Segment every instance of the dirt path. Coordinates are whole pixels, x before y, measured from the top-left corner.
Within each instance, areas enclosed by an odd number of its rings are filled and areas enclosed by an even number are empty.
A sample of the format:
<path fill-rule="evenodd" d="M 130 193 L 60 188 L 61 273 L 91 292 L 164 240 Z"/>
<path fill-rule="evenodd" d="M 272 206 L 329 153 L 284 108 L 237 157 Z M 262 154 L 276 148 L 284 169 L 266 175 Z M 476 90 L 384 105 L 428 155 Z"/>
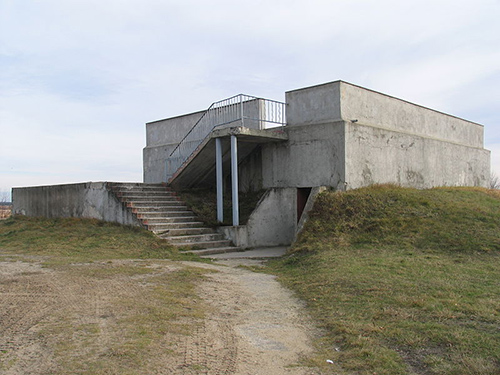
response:
<path fill-rule="evenodd" d="M 195 263 L 177 263 L 161 261 L 118 261 L 75 265 L 75 271 L 42 268 L 39 261 L 0 261 L 0 373 L 5 375 L 18 374 L 89 373 L 201 374 L 318 374 L 316 370 L 298 366 L 301 356 L 310 352 L 310 336 L 313 329 L 303 314 L 300 303 L 271 276 L 236 267 Z M 157 301 L 151 301 L 151 293 L 159 289 L 156 281 L 162 275 L 187 267 L 200 267 L 212 271 L 197 288 L 197 293 L 206 308 L 205 319 L 183 317 L 182 327 L 191 327 L 189 334 L 166 330 L 155 334 L 153 342 L 145 352 L 148 358 L 141 358 L 140 370 L 134 370 L 127 351 L 129 331 L 134 329 L 135 321 L 141 317 L 141 311 L 157 311 Z M 99 277 L 90 277 L 99 270 Z M 89 363 L 97 364 L 91 368 Z"/>
<path fill-rule="evenodd" d="M 300 302 L 276 281 L 274 276 L 233 267 L 243 263 L 249 264 L 253 261 L 242 261 L 224 262 L 230 267 L 207 265 L 202 267 L 219 271 L 209 275 L 207 281 L 200 285 L 200 294 L 215 310 L 206 320 L 206 337 L 201 345 L 217 346 L 217 341 L 231 351 L 228 357 L 228 374 L 316 374 L 315 370 L 298 366 L 298 362 L 302 356 L 310 353 L 310 340 L 313 327 L 303 314 Z M 223 332 L 223 339 L 217 336 Z"/>

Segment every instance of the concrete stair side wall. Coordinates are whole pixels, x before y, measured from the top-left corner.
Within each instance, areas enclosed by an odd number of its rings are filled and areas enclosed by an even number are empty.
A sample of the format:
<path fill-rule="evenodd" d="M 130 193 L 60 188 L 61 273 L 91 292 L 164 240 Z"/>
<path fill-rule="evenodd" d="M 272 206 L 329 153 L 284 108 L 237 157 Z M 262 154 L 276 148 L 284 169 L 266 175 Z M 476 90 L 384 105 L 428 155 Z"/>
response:
<path fill-rule="evenodd" d="M 135 215 L 122 204 L 114 193 L 109 190 L 107 182 L 88 182 L 84 183 L 18 188 L 13 188 L 12 192 L 13 202 L 13 214 L 26 215 L 26 216 L 54 218 L 63 217 L 90 218 L 127 225 L 140 226 L 142 225 Z"/>
<path fill-rule="evenodd" d="M 247 225 L 219 227 L 219 230 L 237 246 L 242 248 L 267 247 L 289 245 L 292 243 L 295 235 L 297 219 L 296 206 L 297 193 L 296 188 L 272 188 L 267 190 L 248 220 Z"/>

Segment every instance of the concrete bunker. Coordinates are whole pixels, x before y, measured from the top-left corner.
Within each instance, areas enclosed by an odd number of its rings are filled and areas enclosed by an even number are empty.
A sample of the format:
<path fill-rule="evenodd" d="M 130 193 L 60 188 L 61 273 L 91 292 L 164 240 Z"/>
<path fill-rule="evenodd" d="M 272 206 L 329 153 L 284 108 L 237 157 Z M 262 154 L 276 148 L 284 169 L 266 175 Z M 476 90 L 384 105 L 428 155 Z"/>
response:
<path fill-rule="evenodd" d="M 324 188 L 339 190 L 353 189 L 377 183 L 391 183 L 423 189 L 438 186 L 488 186 L 490 177 L 490 152 L 483 147 L 484 127 L 478 124 L 342 81 L 337 81 L 286 92 L 286 103 L 244 95 L 238 95 L 214 103 L 206 110 L 146 123 L 146 146 L 143 151 L 143 183 L 170 187 L 174 189 L 205 186 L 217 191 L 218 202 L 217 217 L 222 222 L 222 194 L 230 190 L 233 200 L 232 225 L 218 229 L 237 246 L 246 247 L 287 245 L 291 243 L 302 226 L 317 194 Z M 13 212 L 27 215 L 93 217 L 126 224 L 142 225 L 136 214 L 113 194 L 113 183 L 85 183 L 83 184 L 20 188 L 13 189 Z M 245 225 L 239 225 L 238 193 L 261 189 L 267 190 Z"/>
<path fill-rule="evenodd" d="M 436 186 L 489 186 L 489 151 L 484 149 L 482 125 L 455 117 L 342 81 L 328 83 L 286 92 L 286 103 L 273 102 L 282 114 L 277 128 L 266 128 L 266 124 L 274 123 L 265 117 L 266 98 L 240 97 L 235 101 L 217 102 L 217 113 L 209 109 L 203 114 L 199 112 L 146 124 L 148 142 L 144 150 L 144 182 L 164 182 L 176 188 L 193 187 L 203 185 L 217 189 L 221 203 L 220 193 L 231 184 L 233 200 L 233 226 L 220 229 L 237 243 L 250 246 L 290 244 L 299 226 L 302 214 L 307 211 L 307 203 L 320 186 L 340 190 L 357 188 L 377 183 L 392 183 L 415 188 L 428 188 Z M 210 118 L 211 122 L 204 132 L 196 131 L 197 144 L 175 172 L 162 174 L 171 156 L 167 150 L 183 148 L 183 139 L 180 135 L 190 127 L 186 125 L 191 120 L 193 132 L 199 127 L 199 116 Z M 268 190 L 245 229 L 239 226 L 237 193 L 261 188 Z M 272 237 L 267 231 L 273 232 L 277 240 L 257 240 Z M 285 232 L 287 236 L 276 235 Z"/>

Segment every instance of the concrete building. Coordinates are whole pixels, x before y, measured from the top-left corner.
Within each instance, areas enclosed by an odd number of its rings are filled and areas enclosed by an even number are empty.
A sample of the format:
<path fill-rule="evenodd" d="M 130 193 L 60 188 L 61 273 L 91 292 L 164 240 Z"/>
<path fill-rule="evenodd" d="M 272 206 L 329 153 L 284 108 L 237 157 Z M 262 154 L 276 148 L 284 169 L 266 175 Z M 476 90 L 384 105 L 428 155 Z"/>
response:
<path fill-rule="evenodd" d="M 233 198 L 233 227 L 222 229 L 235 243 L 242 246 L 275 245 L 292 242 L 310 194 L 322 187 L 344 190 L 357 188 L 377 183 L 393 183 L 408 187 L 427 188 L 438 186 L 479 186 L 488 187 L 490 171 L 490 152 L 484 149 L 482 125 L 455 117 L 342 81 L 328 83 L 286 92 L 286 103 L 279 103 L 263 99 L 241 96 L 215 103 L 208 110 L 146 124 L 147 144 L 144 150 L 144 181 L 148 183 L 164 182 L 176 188 L 207 186 L 216 187 L 220 195 L 231 190 Z M 239 226 L 237 208 L 237 192 L 264 189 L 268 191 L 246 226 Z"/>
<path fill-rule="evenodd" d="M 154 219 L 153 212 L 161 204 L 146 203 L 152 195 L 165 201 L 164 206 L 173 205 L 179 209 L 175 199 L 160 191 L 163 183 L 177 189 L 208 186 L 218 192 L 217 218 L 222 221 L 224 193 L 232 197 L 232 225 L 218 229 L 238 247 L 289 245 L 304 222 L 317 194 L 323 188 L 342 190 L 357 188 L 377 183 L 393 183 L 408 187 L 427 188 L 438 186 L 488 186 L 490 177 L 490 152 L 483 147 L 483 125 L 468 121 L 341 81 L 329 83 L 286 92 L 286 103 L 240 95 L 214 103 L 206 110 L 146 124 L 147 143 L 143 153 L 144 169 L 144 183 L 154 185 L 97 183 L 13 189 L 13 212 L 27 215 L 92 217 L 135 225 L 145 225 L 159 230 L 172 227 L 172 218 Z M 239 223 L 239 192 L 262 190 L 267 191 L 244 226 Z M 192 229 L 174 227 L 169 232 L 188 232 Z M 180 242 L 187 239 L 164 237 Z M 215 242 L 216 236 L 212 233 L 207 235 Z"/>

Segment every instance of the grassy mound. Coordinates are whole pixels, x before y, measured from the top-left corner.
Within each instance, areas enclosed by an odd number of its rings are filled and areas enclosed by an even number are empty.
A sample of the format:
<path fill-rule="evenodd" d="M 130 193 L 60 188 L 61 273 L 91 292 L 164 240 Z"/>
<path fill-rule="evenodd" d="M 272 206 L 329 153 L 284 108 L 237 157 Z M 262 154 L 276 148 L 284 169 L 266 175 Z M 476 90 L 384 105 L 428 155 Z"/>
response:
<path fill-rule="evenodd" d="M 187 255 L 181 255 L 175 247 L 142 228 L 122 225 L 90 219 L 63 218 L 53 219 L 16 216 L 0 221 L 0 253 L 10 252 L 19 254 L 64 256 L 78 258 L 84 260 L 129 258 L 186 259 Z"/>
<path fill-rule="evenodd" d="M 280 278 L 306 301 L 312 315 L 323 329 L 324 335 L 318 342 L 318 355 L 312 360 L 328 374 L 345 370 L 360 374 L 500 374 L 500 244 L 500 194 L 496 191 L 482 189 L 444 188 L 421 191 L 390 186 L 375 186 L 347 192 L 326 192 L 319 196 L 305 229 L 289 256 L 270 265 Z"/>

